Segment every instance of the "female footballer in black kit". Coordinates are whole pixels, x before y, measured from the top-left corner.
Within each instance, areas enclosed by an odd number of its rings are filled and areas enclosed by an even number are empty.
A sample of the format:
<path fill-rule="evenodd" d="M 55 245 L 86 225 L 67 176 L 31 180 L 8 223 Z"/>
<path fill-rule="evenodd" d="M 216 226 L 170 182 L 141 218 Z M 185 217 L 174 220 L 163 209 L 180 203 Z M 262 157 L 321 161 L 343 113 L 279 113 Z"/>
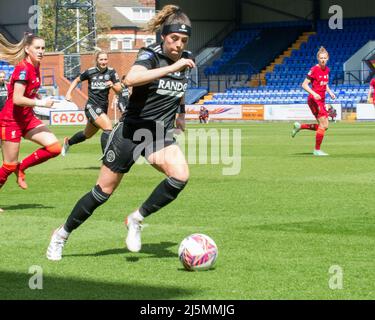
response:
<path fill-rule="evenodd" d="M 128 230 L 126 241 L 127 248 L 133 252 L 139 252 L 141 248 L 141 226 L 144 218 L 164 207 L 176 198 L 186 185 L 189 177 L 189 169 L 185 157 L 173 137 L 173 125 L 180 129 L 185 130 L 185 118 L 183 100 L 187 85 L 188 74 L 195 65 L 189 52 L 184 50 L 191 34 L 191 22 L 178 6 L 167 5 L 151 20 L 147 30 L 153 32 L 161 29 L 162 42 L 141 49 L 135 62 L 126 77 L 125 84 L 133 88 L 125 114 L 120 123 L 112 132 L 103 156 L 103 163 L 96 185 L 78 201 L 64 224 L 54 231 L 46 255 L 49 260 L 60 260 L 62 256 L 62 250 L 71 232 L 80 226 L 87 218 L 91 216 L 95 209 L 107 201 L 121 181 L 124 174 L 128 172 L 136 160 L 143 155 L 152 166 L 167 176 L 153 191 L 143 204 L 126 218 L 125 223 Z"/>
<path fill-rule="evenodd" d="M 107 115 L 108 107 L 108 100 L 109 92 L 111 88 L 118 94 L 122 90 L 119 77 L 115 70 L 112 68 L 108 67 L 108 56 L 106 52 L 100 51 L 95 55 L 96 61 L 96 67 L 89 68 L 82 73 L 71 84 L 66 94 L 66 100 L 70 102 L 72 98 L 71 96 L 72 92 L 81 81 L 88 80 L 88 100 L 85 108 L 85 112 L 88 122 L 84 130 L 78 132 L 70 138 L 65 137 L 61 155 L 65 156 L 72 145 L 80 143 L 92 137 L 100 129 L 104 130 L 101 137 L 101 145 L 103 151 L 112 128 L 112 123 Z"/>

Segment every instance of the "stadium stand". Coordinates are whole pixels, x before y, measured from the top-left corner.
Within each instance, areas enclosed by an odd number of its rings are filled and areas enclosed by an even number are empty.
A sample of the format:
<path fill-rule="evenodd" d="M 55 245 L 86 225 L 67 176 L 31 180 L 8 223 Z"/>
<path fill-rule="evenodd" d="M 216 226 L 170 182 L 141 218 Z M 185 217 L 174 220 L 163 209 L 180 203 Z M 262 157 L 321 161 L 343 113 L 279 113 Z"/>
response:
<path fill-rule="evenodd" d="M 336 103 L 341 103 L 343 108 L 355 108 L 356 104 L 367 100 L 368 84 L 344 83 L 343 64 L 358 50 L 369 41 L 375 39 L 375 18 L 357 18 L 344 20 L 344 30 L 330 30 L 327 20 L 318 21 L 316 32 L 303 32 L 303 24 L 299 30 L 301 35 L 299 39 L 294 33 L 289 39 L 298 38 L 293 46 L 270 66 L 263 73 L 265 81 L 258 87 L 258 81 L 249 83 L 249 87 L 229 88 L 224 92 L 214 93 L 211 100 L 206 98 L 202 103 L 207 104 L 286 104 L 305 103 L 308 94 L 300 87 L 310 68 L 316 64 L 316 53 L 320 46 L 324 46 L 330 54 L 330 60 L 328 64 L 331 70 L 330 88 L 336 93 L 337 98 Z M 275 31 L 276 36 L 281 36 L 282 25 L 273 24 L 266 25 L 257 25 L 258 32 L 264 28 Z M 250 54 L 251 48 L 255 48 L 254 41 L 242 46 Z M 240 51 L 228 64 L 238 60 L 237 56 L 246 57 Z M 331 99 L 327 96 L 327 103 L 332 103 Z M 264 45 L 265 51 L 269 47 Z M 257 72 L 260 68 L 254 68 Z M 224 45 L 228 45 L 228 40 Z M 253 51 L 261 51 L 258 49 Z"/>

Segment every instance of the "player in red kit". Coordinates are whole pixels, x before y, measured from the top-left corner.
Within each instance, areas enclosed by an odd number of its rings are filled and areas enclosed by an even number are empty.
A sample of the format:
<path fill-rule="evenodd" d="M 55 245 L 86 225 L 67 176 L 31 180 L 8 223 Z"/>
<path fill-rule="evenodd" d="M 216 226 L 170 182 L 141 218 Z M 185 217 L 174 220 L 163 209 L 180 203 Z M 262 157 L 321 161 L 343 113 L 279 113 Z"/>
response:
<path fill-rule="evenodd" d="M 43 101 L 39 99 L 38 90 L 40 86 L 40 78 L 39 67 L 45 51 L 45 43 L 43 39 L 32 34 L 26 34 L 21 42 L 12 45 L 4 36 L 0 34 L 0 60 L 4 60 L 16 65 L 8 87 L 8 96 L 4 106 L 0 113 L 0 137 L 2 141 L 3 164 L 0 170 L 0 189 L 5 183 L 9 175 L 15 173 L 17 177 L 17 183 L 23 189 L 27 189 L 27 185 L 25 181 L 25 170 L 30 167 L 41 163 L 60 154 L 61 150 L 61 146 L 56 137 L 33 113 L 33 107 L 36 106 L 49 108 L 53 105 L 53 101 L 49 99 Z M 18 158 L 20 147 L 20 142 L 22 137 L 38 144 L 43 147 L 35 151 L 20 162 L 18 162 Z"/>
<path fill-rule="evenodd" d="M 368 103 L 372 103 L 374 106 L 375 108 L 375 78 L 373 78 L 370 82 L 370 86 L 368 94 Z"/>
<path fill-rule="evenodd" d="M 330 69 L 326 66 L 329 59 L 329 55 L 327 51 L 323 46 L 318 50 L 317 56 L 318 64 L 311 68 L 307 76 L 302 85 L 303 89 L 309 93 L 308 100 L 308 104 L 311 111 L 317 120 L 318 124 L 301 124 L 297 122 L 294 123 L 294 127 L 292 133 L 293 138 L 299 131 L 304 129 L 316 131 L 316 139 L 315 148 L 313 154 L 316 156 L 325 156 L 329 155 L 320 149 L 325 133 L 328 128 L 328 113 L 325 106 L 325 95 L 327 91 L 333 100 L 337 97 L 335 95 L 330 89 L 328 85 L 329 81 L 329 75 Z M 311 82 L 312 88 L 309 85 Z"/>

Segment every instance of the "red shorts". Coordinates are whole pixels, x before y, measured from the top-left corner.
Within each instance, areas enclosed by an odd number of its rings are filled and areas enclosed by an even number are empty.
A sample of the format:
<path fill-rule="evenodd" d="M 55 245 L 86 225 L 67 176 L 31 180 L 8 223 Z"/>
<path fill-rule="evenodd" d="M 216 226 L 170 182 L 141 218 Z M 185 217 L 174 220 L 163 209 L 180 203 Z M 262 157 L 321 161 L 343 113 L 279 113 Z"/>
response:
<path fill-rule="evenodd" d="M 28 119 L 24 122 L 20 123 L 15 121 L 0 121 L 0 139 L 2 140 L 14 142 L 20 142 L 22 137 L 23 137 L 31 130 L 39 126 L 44 125 L 42 121 L 34 116 Z"/>
<path fill-rule="evenodd" d="M 319 118 L 324 117 L 328 118 L 328 113 L 325 107 L 325 100 L 315 100 L 314 98 L 310 97 L 308 97 L 308 106 L 309 106 L 311 111 L 316 118 Z"/>

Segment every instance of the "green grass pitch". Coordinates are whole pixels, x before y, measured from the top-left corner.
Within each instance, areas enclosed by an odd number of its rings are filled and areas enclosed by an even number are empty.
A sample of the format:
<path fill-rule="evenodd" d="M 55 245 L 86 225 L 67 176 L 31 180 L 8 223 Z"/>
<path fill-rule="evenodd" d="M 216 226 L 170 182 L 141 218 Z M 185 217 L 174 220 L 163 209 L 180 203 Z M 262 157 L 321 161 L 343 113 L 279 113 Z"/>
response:
<path fill-rule="evenodd" d="M 44 257 L 52 230 L 64 222 L 76 201 L 94 186 L 100 165 L 99 133 L 92 139 L 73 147 L 66 158 L 59 157 L 27 171 L 28 190 L 24 191 L 17 187 L 14 174 L 2 189 L 0 206 L 6 210 L 0 216 L 0 299 L 174 299 L 181 300 L 210 299 L 375 299 L 375 188 L 375 123 L 332 123 L 321 148 L 331 156 L 318 158 L 311 155 L 316 137 L 312 131 L 301 131 L 293 140 L 290 136 L 292 123 L 218 123 L 203 126 L 207 129 L 242 129 L 242 158 L 240 174 L 231 176 L 221 175 L 225 164 L 195 164 L 190 166 L 191 176 L 189 183 L 177 200 L 146 220 L 147 226 L 142 234 L 143 246 L 141 253 L 129 253 L 124 246 L 124 217 L 141 203 L 164 177 L 148 165 L 135 165 L 110 200 L 96 211 L 91 218 L 72 234 L 64 250 L 64 258 L 59 262 L 50 262 Z M 219 249 L 219 257 L 213 270 L 202 272 L 186 272 L 176 256 L 180 240 L 192 233 L 205 233 L 215 240 Z M 35 264 L 43 269 L 43 290 L 29 289 L 29 268 Z M 81 128 L 75 127 L 52 127 L 60 140 Z M 34 150 L 37 145 L 23 141 L 20 158 Z M 338 274 L 331 266 L 340 266 L 342 273 Z M 196 124 L 191 124 L 190 129 L 204 127 Z"/>

